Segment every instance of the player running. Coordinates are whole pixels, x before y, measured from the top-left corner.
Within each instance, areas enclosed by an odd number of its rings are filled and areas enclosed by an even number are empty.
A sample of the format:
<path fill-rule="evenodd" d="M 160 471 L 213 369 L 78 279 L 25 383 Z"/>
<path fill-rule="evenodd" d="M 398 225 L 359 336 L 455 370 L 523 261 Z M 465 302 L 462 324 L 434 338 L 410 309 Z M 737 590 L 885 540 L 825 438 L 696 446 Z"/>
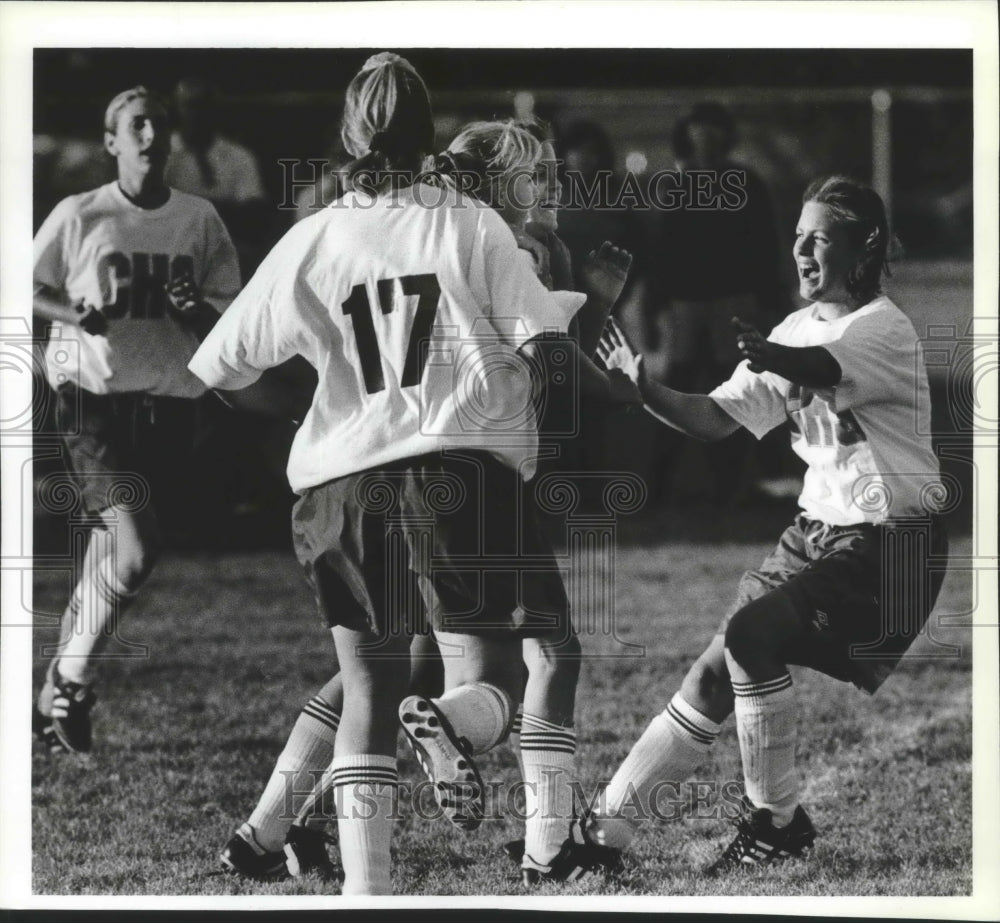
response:
<path fill-rule="evenodd" d="M 213 206 L 206 200 L 169 188 L 163 178 L 170 143 L 165 106 L 145 88 L 139 85 L 113 97 L 104 116 L 104 145 L 117 162 L 117 181 L 63 200 L 45 220 L 34 240 L 34 313 L 54 323 L 46 351 L 46 378 L 56 392 L 56 418 L 83 509 L 97 519 L 75 588 L 62 620 L 60 651 L 52 660 L 33 715 L 35 730 L 52 750 L 88 752 L 92 745 L 91 710 L 97 698 L 92 687 L 94 662 L 154 566 L 161 543 L 156 517 L 148 501 L 148 484 L 163 468 L 155 462 L 166 449 L 173 457 L 193 440 L 195 401 L 206 388 L 186 367 L 200 340 L 239 290 L 239 269 L 233 244 Z"/>
<path fill-rule="evenodd" d="M 611 780 L 605 808 L 590 819 L 589 832 L 605 846 L 624 850 L 636 833 L 636 816 L 626 805 L 635 799 L 644 812 L 658 782 L 681 783 L 702 762 L 728 714 L 735 713 L 747 793 L 735 840 L 706 871 L 712 875 L 804 854 L 813 845 L 815 830 L 800 802 L 801 787 L 795 764 L 796 727 L 799 716 L 789 663 L 807 666 L 875 694 L 923 627 L 939 593 L 944 569 L 927 567 L 931 559 L 945 560 L 947 539 L 936 507 L 942 496 L 938 464 L 929 436 L 917 434 L 915 420 L 930 413 L 927 374 L 917 357 L 918 339 L 912 323 L 880 289 L 889 235 L 884 205 L 874 190 L 834 175 L 813 182 L 805 192 L 793 250 L 799 277 L 799 293 L 810 305 L 789 315 L 768 337 L 736 319 L 738 345 L 745 358 L 729 380 L 707 395 L 682 394 L 643 377 L 641 362 L 616 327 L 599 350 L 607 366 L 625 370 L 640 385 L 649 411 L 673 428 L 699 439 L 721 440 L 743 425 L 758 437 L 788 420 L 794 450 L 807 464 L 799 514 L 761 567 L 743 575 L 735 600 L 713 640 L 688 673 L 666 710 L 654 719 Z"/>
<path fill-rule="evenodd" d="M 338 795 L 338 829 L 346 895 L 391 893 L 390 846 L 396 767 L 396 710 L 446 813 L 457 825 L 474 828 L 482 817 L 483 789 L 473 757 L 505 739 L 519 691 L 521 640 L 547 636 L 568 625 L 568 603 L 555 561 L 541 534 L 522 480 L 532 474 L 538 433 L 522 426 L 511 435 L 497 425 L 530 409 L 530 384 L 516 355 L 532 353 L 534 337 L 568 325 L 567 304 L 553 299 L 517 256 L 516 243 L 498 215 L 455 190 L 413 181 L 434 139 L 427 88 L 412 66 L 394 54 L 371 57 L 347 90 L 341 137 L 355 160 L 346 171 L 350 190 L 337 205 L 297 224 L 278 244 L 192 360 L 190 368 L 212 387 L 235 391 L 256 382 L 262 372 L 299 353 L 319 372 L 319 385 L 292 447 L 288 469 L 291 486 L 300 496 L 292 516 L 296 549 L 336 643 L 344 700 L 329 773 Z M 439 698 L 407 697 L 412 602 L 422 596 L 445 656 L 445 693 Z M 635 386 L 622 374 L 606 377 L 581 357 L 585 389 L 623 403 L 637 400 Z M 514 570 L 480 569 L 476 554 L 490 561 L 515 562 Z M 523 555 L 547 567 L 518 572 Z M 242 840 L 259 857 L 274 850 Z"/>

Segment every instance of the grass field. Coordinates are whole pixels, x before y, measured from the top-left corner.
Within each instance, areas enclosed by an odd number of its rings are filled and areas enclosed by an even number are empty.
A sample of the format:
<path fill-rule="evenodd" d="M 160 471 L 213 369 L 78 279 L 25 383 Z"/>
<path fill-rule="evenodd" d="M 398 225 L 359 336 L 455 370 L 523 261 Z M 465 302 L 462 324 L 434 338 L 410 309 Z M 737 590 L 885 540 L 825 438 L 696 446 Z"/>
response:
<path fill-rule="evenodd" d="M 161 563 L 122 629 L 126 639 L 148 645 L 148 657 L 106 661 L 101 667 L 95 753 L 87 760 L 33 756 L 33 889 L 40 894 L 326 894 L 337 887 L 311 880 L 248 885 L 218 873 L 217 853 L 256 801 L 300 707 L 334 669 L 332 643 L 313 614 L 313 602 L 289 550 L 219 554 L 174 552 Z M 542 888 L 539 894 L 961 895 L 971 890 L 971 629 L 939 629 L 938 637 L 963 647 L 955 659 L 926 659 L 934 648 L 923 638 L 874 699 L 818 674 L 792 669 L 802 708 L 798 751 L 807 807 L 820 833 L 812 860 L 722 881 L 704 881 L 696 870 L 731 838 L 724 818 L 648 823 L 621 878 Z M 585 663 L 578 696 L 579 776 L 586 792 L 608 779 L 653 716 L 665 706 L 688 666 L 707 643 L 742 571 L 769 551 L 792 511 L 782 508 L 732 513 L 708 506 L 624 523 L 614 579 L 619 637 L 645 646 L 644 657 L 595 657 Z M 476 834 L 462 835 L 443 821 L 418 818 L 404 804 L 394 837 L 396 894 L 521 895 L 515 868 L 499 853 L 501 843 L 521 833 L 515 816 L 487 821 Z M 960 337 L 971 313 L 971 266 L 903 264 L 891 287 L 923 337 L 932 323 L 954 323 Z M 715 784 L 742 779 L 732 720 L 696 779 Z M 69 590 L 64 578 L 38 571 L 34 611 L 59 615 Z M 946 580 L 937 613 L 964 613 L 970 609 L 970 575 L 953 572 Z M 971 528 L 972 467 L 946 461 L 964 496 L 952 519 L 959 534 Z M 942 368 L 931 371 L 937 432 L 954 434 L 954 419 Z M 482 760 L 483 777 L 514 784 L 517 767 L 507 744 Z M 36 521 L 35 542 L 65 554 L 63 525 Z M 621 645 L 599 635 L 583 641 L 593 655 L 622 653 Z M 416 782 L 420 777 L 412 757 L 401 747 L 401 777 Z M 57 640 L 53 628 L 35 628 L 35 649 Z M 972 541 L 960 534 L 952 539 L 952 554 L 969 554 Z M 247 534 L 226 535 L 226 547 L 245 547 Z M 45 662 L 35 659 L 35 683 L 40 685 Z"/>
<path fill-rule="evenodd" d="M 332 671 L 332 643 L 313 615 L 312 599 L 289 552 L 170 555 L 161 563 L 123 627 L 124 638 L 148 645 L 148 657 L 106 661 L 102 666 L 93 756 L 51 760 L 37 749 L 33 758 L 33 889 L 39 894 L 335 894 L 336 886 L 309 879 L 265 885 L 243 883 L 218 873 L 217 852 L 254 805 L 299 708 Z M 963 647 L 961 657 L 944 660 L 921 659 L 932 649 L 924 637 L 876 698 L 805 670 L 792 670 L 802 707 L 798 750 L 807 807 L 820 833 L 812 859 L 730 880 L 705 881 L 696 872 L 732 835 L 724 818 L 648 823 L 621 878 L 542 888 L 540 894 L 960 895 L 971 889 L 971 631 L 949 627 L 940 636 Z M 649 521 L 627 525 L 618 553 L 615 586 L 620 639 L 647 648 L 643 657 L 594 657 L 585 663 L 578 697 L 579 773 L 586 791 L 608 779 L 653 715 L 665 706 L 685 670 L 708 640 L 740 574 L 772 547 L 786 509 L 763 517 L 718 519 L 713 511 L 684 517 L 688 523 Z M 514 817 L 486 821 L 476 834 L 463 835 L 443 821 L 418 818 L 404 804 L 394 835 L 396 894 L 499 895 L 524 893 L 499 845 L 521 832 Z M 741 779 L 735 732 L 730 720 L 698 780 L 721 781 Z M 65 583 L 41 573 L 36 576 L 35 610 L 58 614 L 65 601 Z M 969 606 L 968 574 L 947 578 L 937 612 L 966 612 Z M 507 744 L 482 759 L 483 777 L 514 782 L 517 769 Z M 622 653 L 619 643 L 593 635 L 583 642 L 593 655 Z M 416 781 L 419 770 L 401 746 L 401 776 Z M 959 536 L 952 541 L 953 553 L 969 553 L 970 540 Z M 56 639 L 49 628 L 35 630 L 36 646 Z M 35 663 L 37 686 L 44 666 L 40 658 Z"/>

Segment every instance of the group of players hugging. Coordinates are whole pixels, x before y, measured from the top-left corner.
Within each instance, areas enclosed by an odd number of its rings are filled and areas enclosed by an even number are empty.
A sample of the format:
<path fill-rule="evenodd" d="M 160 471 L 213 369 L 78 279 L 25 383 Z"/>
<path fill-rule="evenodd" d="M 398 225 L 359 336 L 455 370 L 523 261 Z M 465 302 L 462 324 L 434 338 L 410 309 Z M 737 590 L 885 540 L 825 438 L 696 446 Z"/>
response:
<path fill-rule="evenodd" d="M 798 707 L 789 664 L 805 665 L 874 694 L 924 626 L 941 581 L 884 593 L 894 568 L 915 584 L 926 568 L 896 561 L 891 531 L 926 522 L 925 556 L 946 554 L 946 536 L 933 506 L 939 474 L 929 438 L 913 431 L 930 398 L 913 325 L 881 290 L 889 233 L 884 203 L 869 187 L 841 176 L 820 177 L 805 190 L 793 248 L 803 306 L 766 335 L 735 317 L 732 329 L 744 361 L 709 395 L 675 391 L 644 375 L 642 361 L 609 314 L 627 279 L 631 256 L 608 243 L 588 256 L 585 292 L 573 292 L 568 251 L 557 236 L 560 186 L 552 140 L 542 122 L 471 123 L 436 157 L 429 91 L 412 65 L 395 53 L 369 57 L 346 90 L 341 139 L 352 160 L 339 174 L 338 200 L 289 229 L 243 288 L 233 244 L 211 203 L 166 185 L 167 113 L 157 96 L 140 85 L 117 95 L 106 109 L 103 143 L 117 162 L 118 180 L 60 202 L 34 238 L 34 311 L 52 324 L 45 362 L 69 466 L 95 526 L 34 713 L 34 730 L 53 753 L 90 751 L 93 666 L 111 626 L 151 574 L 161 542 L 153 508 L 123 505 L 108 488 L 114 472 L 142 471 L 151 415 L 183 422 L 208 388 L 233 407 L 298 422 L 286 472 L 297 498 L 291 518 L 295 550 L 335 643 L 338 672 L 303 707 L 257 806 L 221 851 L 226 870 L 259 881 L 303 874 L 342 877 L 343 894 L 392 894 L 390 847 L 400 725 L 448 820 L 469 831 L 483 819 L 485 791 L 476 758 L 510 737 L 525 786 L 525 837 L 505 845 L 526 886 L 617 872 L 638 830 L 643 802 L 663 779 L 682 784 L 703 763 L 725 720 L 734 713 L 746 785 L 735 839 L 705 872 L 714 875 L 807 854 L 817 834 L 802 804 L 795 754 Z M 788 420 L 793 449 L 807 464 L 798 514 L 760 567 L 746 573 L 707 647 L 615 772 L 599 805 L 574 814 L 575 698 L 582 652 L 557 562 L 542 530 L 532 486 L 545 418 L 519 413 L 537 394 L 553 332 L 576 366 L 579 399 L 648 414 L 696 440 L 722 440 L 744 426 L 758 438 Z M 299 356 L 315 369 L 316 389 L 308 393 L 274 370 Z M 513 563 L 481 574 L 467 564 L 471 549 Z M 330 818 L 335 816 L 341 873 L 327 852 Z M 80 363 L 67 367 L 65 344 L 75 343 Z"/>

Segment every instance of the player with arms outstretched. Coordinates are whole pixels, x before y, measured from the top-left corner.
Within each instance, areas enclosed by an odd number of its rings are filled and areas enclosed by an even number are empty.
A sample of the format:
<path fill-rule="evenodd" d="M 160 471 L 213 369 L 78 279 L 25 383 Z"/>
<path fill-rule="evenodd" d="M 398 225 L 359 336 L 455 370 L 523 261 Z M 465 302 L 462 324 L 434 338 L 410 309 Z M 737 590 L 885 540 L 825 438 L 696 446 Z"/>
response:
<path fill-rule="evenodd" d="M 530 382 L 518 373 L 493 375 L 499 353 L 512 360 L 549 329 L 565 330 L 575 306 L 553 299 L 518 257 L 514 238 L 496 213 L 452 189 L 433 188 L 414 180 L 434 140 L 427 87 L 410 64 L 394 54 L 371 57 L 347 89 L 343 122 L 344 144 L 356 159 L 346 172 L 350 190 L 338 204 L 297 224 L 279 243 L 191 361 L 191 369 L 213 388 L 236 391 L 256 383 L 262 372 L 299 353 L 318 370 L 319 385 L 292 447 L 288 469 L 291 486 L 300 496 L 292 516 L 296 550 L 336 644 L 344 699 L 330 770 L 338 798 L 338 825 L 345 894 L 390 894 L 391 801 L 396 779 L 396 712 L 408 689 L 413 600 L 424 598 L 439 642 L 447 648 L 444 695 L 405 700 L 400 720 L 434 783 L 439 802 L 453 822 L 473 829 L 481 817 L 484 792 L 473 757 L 505 739 L 520 688 L 521 640 L 566 629 L 569 608 L 557 566 L 539 530 L 522 482 L 533 470 L 537 432 L 506 434 L 496 425 L 530 405 Z M 622 374 L 607 377 L 581 357 L 585 387 L 616 402 L 636 402 L 636 387 Z M 546 570 L 481 572 L 461 560 L 478 551 L 490 558 L 550 560 Z M 386 549 L 396 538 L 405 542 L 397 556 Z M 244 841 L 259 856 L 270 850 L 263 844 Z"/>
<path fill-rule="evenodd" d="M 239 290 L 240 278 L 235 249 L 214 207 L 206 200 L 171 189 L 163 180 L 170 141 L 165 106 L 140 85 L 114 96 L 105 113 L 104 144 L 117 163 L 117 181 L 63 200 L 45 220 L 34 241 L 34 312 L 53 324 L 46 352 L 46 377 L 56 393 L 56 420 L 84 509 L 100 522 L 91 536 L 75 590 L 64 615 L 58 655 L 52 661 L 35 709 L 35 729 L 52 750 L 89 751 L 92 744 L 90 711 L 97 698 L 92 689 L 93 661 L 114 630 L 118 614 L 131 602 L 153 568 L 161 542 L 153 507 L 121 499 L 133 491 L 141 501 L 146 489 L 134 480 L 153 478 L 154 458 L 165 449 L 182 452 L 184 438 L 193 439 L 195 401 L 206 388 L 186 367 L 199 342 Z"/>
<path fill-rule="evenodd" d="M 722 439 L 743 425 L 759 438 L 787 420 L 794 450 L 807 464 L 799 514 L 761 567 L 743 575 L 733 604 L 708 647 L 688 673 L 666 710 L 654 719 L 611 780 L 605 805 L 587 827 L 600 844 L 622 850 L 635 834 L 634 797 L 643 809 L 658 781 L 683 782 L 704 759 L 723 722 L 734 710 L 747 792 L 736 838 L 708 871 L 715 874 L 801 855 L 814 843 L 815 830 L 800 802 L 801 788 L 794 760 L 799 711 L 788 664 L 804 665 L 875 694 L 925 624 L 943 581 L 943 568 L 927 566 L 946 557 L 947 541 L 938 511 L 942 495 L 938 463 L 929 436 L 918 434 L 916 420 L 929 418 L 929 392 L 914 325 L 881 290 L 889 233 L 884 205 L 874 190 L 836 175 L 813 182 L 805 192 L 793 252 L 798 269 L 800 295 L 810 303 L 781 321 L 768 337 L 735 318 L 739 348 L 745 358 L 729 380 L 707 395 L 682 394 L 643 378 L 641 361 L 616 328 L 599 349 L 606 365 L 624 370 L 640 385 L 648 411 L 681 432 L 705 440 Z"/>

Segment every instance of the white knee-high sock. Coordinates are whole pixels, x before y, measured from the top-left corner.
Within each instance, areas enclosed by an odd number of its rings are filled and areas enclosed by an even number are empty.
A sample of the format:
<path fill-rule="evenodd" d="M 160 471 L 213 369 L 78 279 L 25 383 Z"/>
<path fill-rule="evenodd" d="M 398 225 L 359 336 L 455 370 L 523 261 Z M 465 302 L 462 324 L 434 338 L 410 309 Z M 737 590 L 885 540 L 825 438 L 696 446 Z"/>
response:
<path fill-rule="evenodd" d="M 573 780 L 576 745 L 576 734 L 573 728 L 552 723 L 525 712 L 522 721 L 520 740 L 525 787 L 526 820 L 525 855 L 543 865 L 555 857 L 569 833 L 570 824 L 573 818 L 573 793 L 570 784 Z"/>
<path fill-rule="evenodd" d="M 787 673 L 772 680 L 756 683 L 732 683 L 735 696 L 735 714 L 747 796 L 756 807 L 771 810 L 774 825 L 779 828 L 789 823 L 798 804 L 800 788 L 795 763 L 795 752 L 797 711 L 791 676 Z"/>
<path fill-rule="evenodd" d="M 48 717 L 52 715 L 52 705 L 55 689 L 54 683 L 56 678 L 54 674 L 57 667 L 60 653 L 64 649 L 66 641 L 70 637 L 79 618 L 82 601 L 82 581 L 78 581 L 75 586 L 60 623 L 60 641 L 55 655 L 49 664 L 46 677 L 36 703 L 40 713 Z"/>
<path fill-rule="evenodd" d="M 650 800 L 657 783 L 672 783 L 678 786 L 686 780 L 702 761 L 719 733 L 721 725 L 710 720 L 695 709 L 677 692 L 665 710 L 654 718 L 614 775 L 605 793 L 605 802 L 589 833 L 599 844 L 624 850 L 634 838 L 639 822 L 651 814 Z"/>
<path fill-rule="evenodd" d="M 359 754 L 334 758 L 330 767 L 332 784 L 337 805 L 339 846 L 345 877 L 342 893 L 346 895 L 387 895 L 392 893 L 390 848 L 393 818 L 393 800 L 398 779 L 395 757 L 376 754 Z"/>
<path fill-rule="evenodd" d="M 277 851 L 282 848 L 289 828 L 321 781 L 322 775 L 333 759 L 334 743 L 340 715 L 318 696 L 314 696 L 306 705 L 298 717 L 284 749 L 278 758 L 269 781 L 248 822 L 255 832 L 256 841 L 267 851 Z"/>
<path fill-rule="evenodd" d="M 512 704 L 509 696 L 498 687 L 487 683 L 478 682 L 463 684 L 450 690 L 440 697 L 432 700 L 448 720 L 456 734 L 469 740 L 474 754 L 483 753 L 497 745 L 506 735 L 510 721 Z"/>
<path fill-rule="evenodd" d="M 134 599 L 137 592 L 124 587 L 115 573 L 113 556 L 109 554 L 83 573 L 78 585 L 79 605 L 74 608 L 72 604 L 67 610 L 62 642 L 57 665 L 59 673 L 66 679 L 79 683 L 89 683 L 92 677 L 93 659 L 115 632 L 117 619 Z"/>

